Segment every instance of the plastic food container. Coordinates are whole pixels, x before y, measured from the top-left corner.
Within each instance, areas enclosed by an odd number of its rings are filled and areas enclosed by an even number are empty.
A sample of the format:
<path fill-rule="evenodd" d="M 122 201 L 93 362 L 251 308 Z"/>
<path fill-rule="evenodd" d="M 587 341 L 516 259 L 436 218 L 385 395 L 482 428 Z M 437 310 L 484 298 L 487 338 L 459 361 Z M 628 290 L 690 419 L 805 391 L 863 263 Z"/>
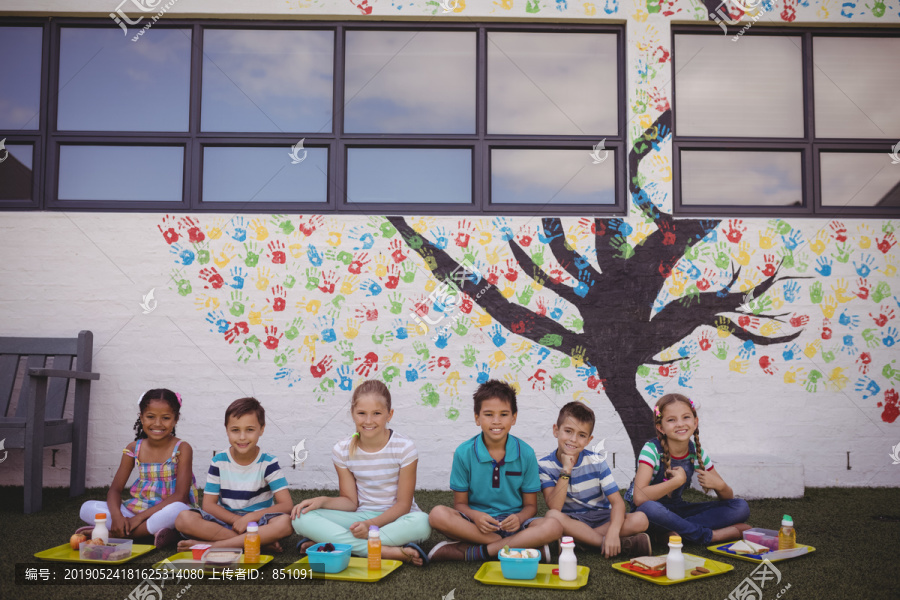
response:
<path fill-rule="evenodd" d="M 204 563 L 218 565 L 234 564 L 240 562 L 243 551 L 241 548 L 209 548 L 204 551 L 201 559 Z"/>
<path fill-rule="evenodd" d="M 209 544 L 196 544 L 191 547 L 192 554 L 193 560 L 202 560 L 204 552 L 212 546 Z"/>
<path fill-rule="evenodd" d="M 346 544 L 333 544 L 335 550 L 331 552 L 323 552 L 319 549 L 327 543 L 319 543 L 309 547 L 306 552 L 309 564 L 314 572 L 326 573 L 331 574 L 338 573 L 344 570 L 348 567 L 351 555 L 351 546 Z"/>
<path fill-rule="evenodd" d="M 535 558 L 519 558 L 505 557 L 502 552 L 498 556 L 500 562 L 502 574 L 505 579 L 522 580 L 529 580 L 536 578 L 540 560 L 540 551 Z M 514 548 L 510 550 L 522 551 L 524 549 Z"/>
<path fill-rule="evenodd" d="M 79 556 L 81 560 L 106 561 L 116 561 L 131 557 L 133 541 L 129 539 L 125 539 L 109 538 L 109 545 L 95 545 L 90 543 L 90 541 L 86 541 L 79 544 Z"/>
<path fill-rule="evenodd" d="M 765 546 L 771 551 L 778 551 L 778 532 L 774 530 L 763 529 L 759 528 L 753 528 L 743 531 L 743 539 L 746 541 L 751 542 Z"/>

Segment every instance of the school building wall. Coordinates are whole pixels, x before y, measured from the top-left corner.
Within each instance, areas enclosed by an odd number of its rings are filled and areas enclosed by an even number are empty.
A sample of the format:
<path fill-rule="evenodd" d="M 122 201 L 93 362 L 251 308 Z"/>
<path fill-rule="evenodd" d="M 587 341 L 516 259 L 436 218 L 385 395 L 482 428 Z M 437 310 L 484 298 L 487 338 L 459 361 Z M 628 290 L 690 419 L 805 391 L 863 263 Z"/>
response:
<path fill-rule="evenodd" d="M 387 380 L 394 398 L 393 426 L 415 440 L 419 451 L 418 488 L 447 489 L 453 448 L 477 433 L 470 398 L 479 378 L 504 378 L 519 387 L 519 416 L 513 430 L 542 456 L 556 447 L 551 430 L 560 406 L 571 400 L 585 401 L 597 414 L 594 443 L 602 441 L 619 486 L 626 488 L 634 472 L 634 451 L 627 427 L 664 393 L 683 392 L 698 402 L 703 444 L 737 493 L 747 497 L 797 495 L 804 486 L 900 486 L 900 469 L 889 456 L 899 439 L 897 357 L 900 252 L 889 235 L 900 221 L 874 218 L 724 218 L 704 237 L 695 265 L 715 270 L 717 253 L 724 252 L 758 275 L 746 288 L 764 281 L 766 270 L 787 247 L 803 258 L 779 274 L 800 277 L 772 285 L 764 314 L 786 314 L 779 322 L 759 318 L 746 326 L 761 336 L 799 335 L 790 342 L 750 347 L 706 314 L 683 311 L 697 325 L 657 357 L 660 362 L 690 356 L 688 361 L 637 366 L 625 358 L 627 329 L 616 339 L 616 318 L 634 303 L 621 279 L 608 290 L 578 295 L 579 310 L 520 270 L 514 279 L 503 276 L 513 255 L 492 216 L 419 216 L 413 208 L 404 220 L 410 230 L 433 242 L 441 230 L 454 240 L 437 259 L 458 262 L 473 248 L 483 268 L 500 273 L 490 309 L 502 314 L 504 300 L 527 307 L 530 315 L 517 330 L 479 305 L 455 311 L 445 339 L 434 334 L 441 325 L 427 294 L 445 286 L 431 273 L 435 265 L 409 244 L 399 221 L 351 215 L 287 215 L 292 227 L 280 228 L 269 214 L 185 214 L 69 212 L 3 212 L 0 216 L 0 307 L 3 335 L 73 336 L 80 328 L 94 331 L 94 368 L 102 378 L 92 386 L 87 485 L 108 486 L 129 440 L 140 394 L 152 387 L 170 387 L 185 399 L 177 434 L 195 447 L 194 472 L 202 484 L 211 454 L 226 447 L 223 411 L 232 400 L 252 394 L 266 406 L 268 423 L 260 447 L 277 455 L 292 488 L 337 487 L 330 447 L 353 430 L 347 389 L 371 376 Z M 697 0 L 656 3 L 509 0 L 460 2 L 448 17 L 477 21 L 626 23 L 628 111 L 638 96 L 654 87 L 671 94 L 671 23 L 707 22 L 707 9 Z M 445 19 L 438 2 L 361 0 L 179 0 L 167 11 L 170 17 L 273 19 Z M 900 14 L 868 11 L 865 5 L 780 1 L 770 17 L 776 23 L 825 26 L 897 24 Z M 2 15 L 106 16 L 116 8 L 109 1 L 5 0 Z M 672 140 L 663 136 L 640 168 L 664 212 L 672 212 Z M 642 258 L 639 242 L 651 234 L 638 211 L 631 211 L 626 237 L 637 253 L 625 271 L 632 281 L 653 277 L 659 257 Z M 545 214 L 504 217 L 519 244 L 545 245 L 549 271 L 555 254 L 541 239 Z M 660 287 L 660 301 L 686 305 L 693 280 L 684 258 Z M 561 221 L 570 246 L 588 256 L 595 232 L 576 215 Z M 171 227 L 183 248 L 193 248 L 199 226 L 213 261 L 185 265 L 173 249 Z M 45 450 L 45 485 L 67 485 L 68 446 L 55 456 Z M 242 227 L 261 249 L 258 267 L 246 267 L 235 239 Z M 12 450 L 0 469 L 3 483 L 22 484 L 22 451 Z M 217 286 L 212 266 L 223 276 L 237 265 L 249 276 L 239 295 L 231 285 Z M 432 328 L 426 333 L 416 322 L 416 302 L 430 303 Z M 231 325 L 245 318 L 249 330 L 231 338 L 219 328 L 223 319 Z M 624 399 L 629 384 L 641 395 L 645 410 L 627 413 L 635 405 Z M 553 334 L 562 327 L 572 335 L 606 331 L 596 341 Z M 641 122 L 659 118 L 658 105 L 644 105 Z M 272 262 L 272 248 L 286 248 L 287 262 Z M 141 303 L 152 289 L 156 306 L 147 314 Z M 373 242 L 362 257 L 360 235 L 371 232 Z M 609 372 L 591 373 L 589 366 L 602 360 Z M 827 276 L 816 270 L 824 256 L 831 268 Z M 308 285 L 310 268 L 321 285 Z"/>

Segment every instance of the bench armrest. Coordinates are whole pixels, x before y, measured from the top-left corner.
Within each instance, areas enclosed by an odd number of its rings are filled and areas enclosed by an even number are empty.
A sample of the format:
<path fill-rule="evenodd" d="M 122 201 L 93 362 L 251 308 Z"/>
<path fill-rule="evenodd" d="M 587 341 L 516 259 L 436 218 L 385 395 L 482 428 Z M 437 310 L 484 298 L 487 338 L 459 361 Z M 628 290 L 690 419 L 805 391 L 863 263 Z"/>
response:
<path fill-rule="evenodd" d="M 28 375 L 35 377 L 57 377 L 70 378 L 82 380 L 98 380 L 100 377 L 100 373 L 65 370 L 38 368 L 28 369 Z"/>

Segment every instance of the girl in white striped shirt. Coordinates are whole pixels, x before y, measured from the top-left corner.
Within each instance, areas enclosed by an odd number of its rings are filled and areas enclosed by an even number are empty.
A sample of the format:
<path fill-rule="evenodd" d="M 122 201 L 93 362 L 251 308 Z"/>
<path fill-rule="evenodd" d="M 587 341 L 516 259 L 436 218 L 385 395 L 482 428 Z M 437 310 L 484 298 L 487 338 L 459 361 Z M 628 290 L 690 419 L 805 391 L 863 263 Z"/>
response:
<path fill-rule="evenodd" d="M 293 529 L 303 538 L 297 547 L 302 551 L 317 542 L 350 544 L 354 555 L 366 557 L 369 526 L 376 525 L 380 530 L 383 557 L 423 565 L 427 555 L 418 545 L 432 534 L 427 515 L 420 510 L 414 500 L 418 456 L 412 440 L 386 427 L 393 416 L 389 389 L 382 381 L 368 380 L 359 385 L 352 394 L 351 412 L 357 431 L 351 438 L 340 441 L 333 448 L 332 457 L 339 479 L 339 497 L 322 496 L 301 501 L 291 512 Z"/>

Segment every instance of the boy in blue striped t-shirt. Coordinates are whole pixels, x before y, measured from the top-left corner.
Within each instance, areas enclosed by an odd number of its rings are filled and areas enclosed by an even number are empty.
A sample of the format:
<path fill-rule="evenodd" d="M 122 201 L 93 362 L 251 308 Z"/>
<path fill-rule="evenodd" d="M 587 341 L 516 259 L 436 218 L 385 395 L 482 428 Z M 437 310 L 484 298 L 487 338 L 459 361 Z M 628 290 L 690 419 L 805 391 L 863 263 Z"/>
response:
<path fill-rule="evenodd" d="M 644 514 L 637 512 L 626 514 L 626 508 L 618 487 L 604 458 L 585 448 L 592 439 L 595 418 L 592 410 L 580 402 L 570 402 L 561 409 L 552 433 L 558 439 L 558 449 L 538 461 L 542 492 L 549 510 L 546 516 L 558 520 L 563 525 L 564 535 L 571 536 L 577 541 L 601 548 L 607 559 L 622 552 L 627 556 L 642 556 L 651 554 L 650 540 L 645 531 L 649 524 Z"/>
<path fill-rule="evenodd" d="M 293 505 L 286 481 L 274 456 L 262 452 L 257 444 L 265 428 L 265 410 L 255 398 L 243 398 L 233 402 L 226 410 L 225 422 L 230 448 L 215 455 L 210 466 L 202 502 L 202 510 L 194 509 L 181 512 L 176 519 L 176 527 L 186 539 L 178 543 L 178 551 L 186 551 L 197 542 L 206 541 L 215 547 L 242 547 L 248 523 L 255 522 L 259 525 L 260 544 L 276 552 L 281 552 L 280 540 L 293 534 L 289 514 Z"/>

